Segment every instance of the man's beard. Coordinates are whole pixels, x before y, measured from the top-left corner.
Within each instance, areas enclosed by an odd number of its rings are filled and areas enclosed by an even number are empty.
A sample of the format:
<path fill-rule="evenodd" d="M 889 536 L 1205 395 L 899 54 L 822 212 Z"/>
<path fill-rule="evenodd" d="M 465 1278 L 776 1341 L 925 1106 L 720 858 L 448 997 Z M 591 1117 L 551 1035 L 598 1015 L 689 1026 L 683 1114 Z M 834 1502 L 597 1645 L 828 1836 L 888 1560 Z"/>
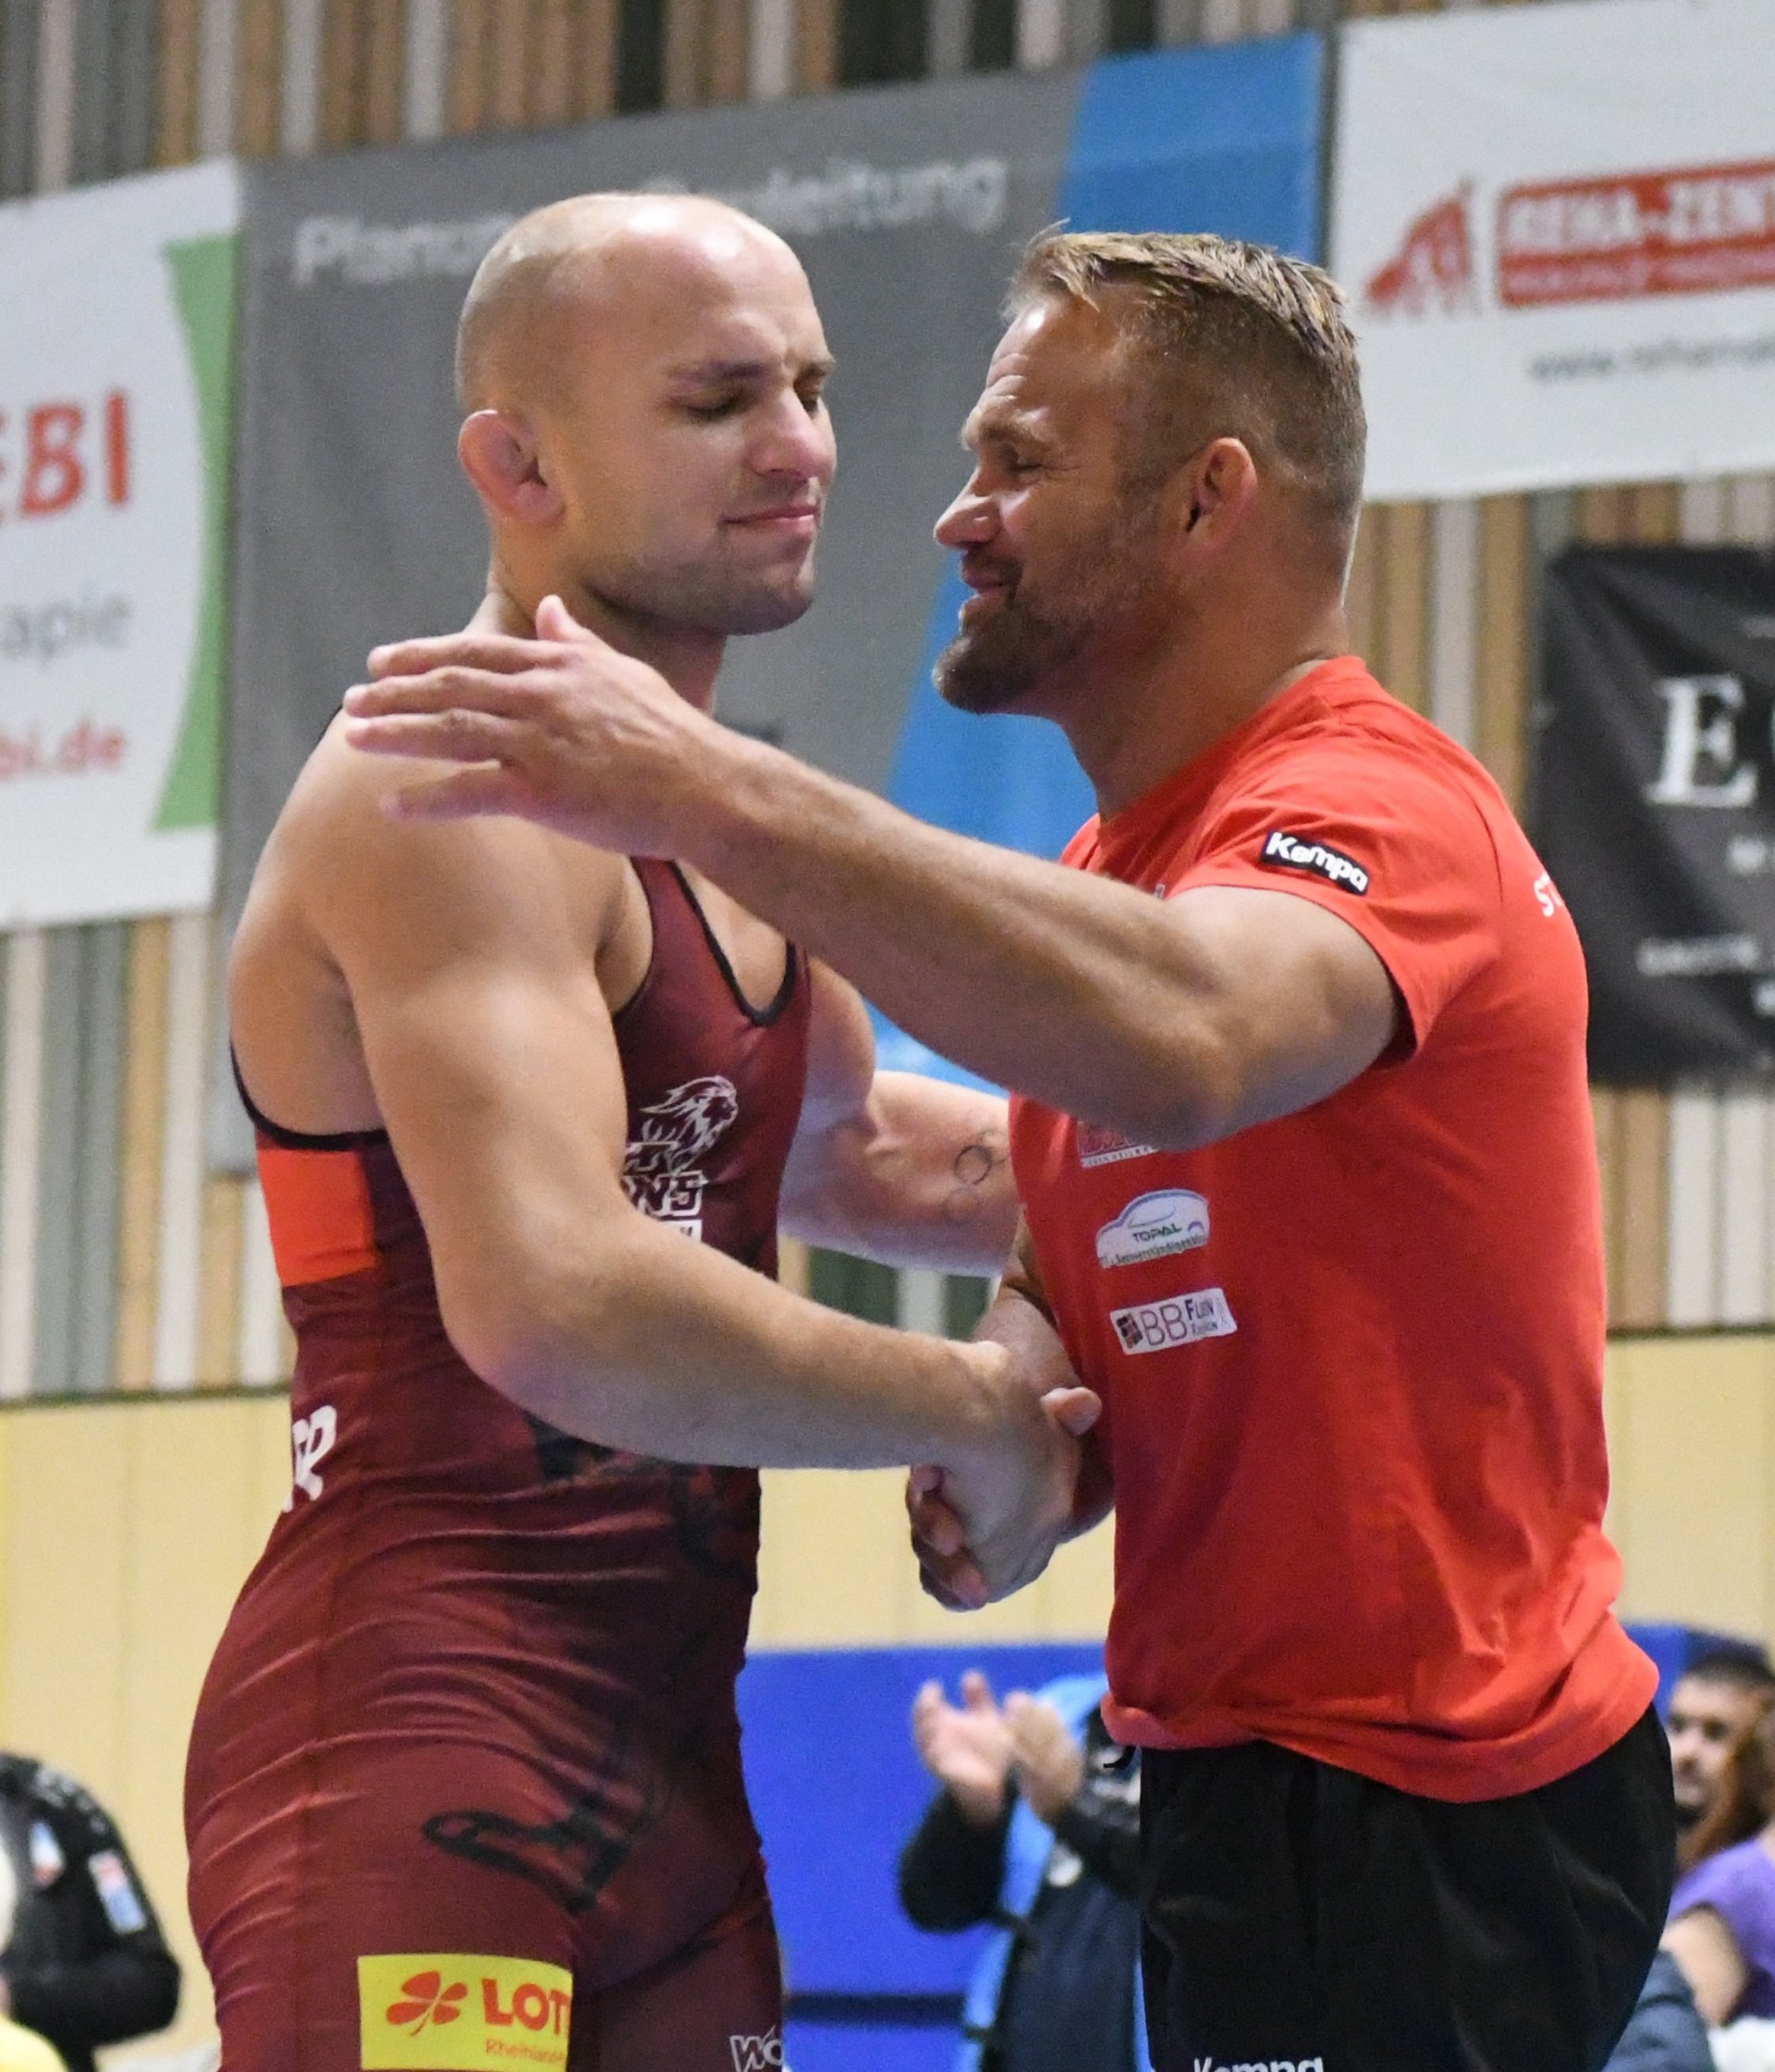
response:
<path fill-rule="evenodd" d="M 1112 536 L 1097 544 L 1092 565 L 1051 607 L 1019 597 L 1017 578 L 979 626 L 963 626 L 940 655 L 933 671 L 936 684 L 945 702 L 963 711 L 985 715 L 1015 707 L 1074 663 L 1091 644 L 1110 630 L 1134 596 L 1142 581 L 1138 548 L 1143 529 L 1137 520 L 1119 523 Z"/>

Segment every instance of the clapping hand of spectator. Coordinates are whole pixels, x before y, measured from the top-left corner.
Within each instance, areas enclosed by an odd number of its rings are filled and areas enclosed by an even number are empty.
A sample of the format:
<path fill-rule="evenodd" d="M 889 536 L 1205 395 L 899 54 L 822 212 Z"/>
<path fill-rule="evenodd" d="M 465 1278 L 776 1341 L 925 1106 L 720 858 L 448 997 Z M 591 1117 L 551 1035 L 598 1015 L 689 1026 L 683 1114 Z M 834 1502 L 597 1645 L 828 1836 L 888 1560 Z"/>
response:
<path fill-rule="evenodd" d="M 1083 1748 L 1057 1709 L 1043 1699 L 1020 1692 L 1008 1695 L 1001 1714 L 1010 1747 L 1010 1770 L 1025 1801 L 1042 1821 L 1051 1827 L 1077 1795 L 1085 1778 Z"/>
<path fill-rule="evenodd" d="M 931 1681 L 923 1686 L 914 1701 L 912 1717 L 914 1743 L 926 1769 L 943 1784 L 963 1815 L 973 1825 L 988 1826 L 1003 1814 L 1011 1760 L 1011 1744 L 1005 1715 L 999 1709 L 985 1674 L 970 1670 L 961 1676 L 960 1707 L 949 1703 L 940 1682 Z"/>

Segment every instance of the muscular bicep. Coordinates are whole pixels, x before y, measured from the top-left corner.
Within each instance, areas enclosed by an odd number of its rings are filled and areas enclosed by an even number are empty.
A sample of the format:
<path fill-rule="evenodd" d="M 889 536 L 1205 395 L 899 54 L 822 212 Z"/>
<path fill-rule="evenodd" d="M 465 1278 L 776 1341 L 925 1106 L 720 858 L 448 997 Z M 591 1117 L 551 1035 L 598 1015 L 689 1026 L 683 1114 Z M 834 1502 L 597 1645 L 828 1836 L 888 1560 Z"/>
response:
<path fill-rule="evenodd" d="M 1400 1033 L 1403 1010 L 1382 959 L 1356 929 L 1312 901 L 1288 893 L 1208 885 L 1177 894 L 1167 912 L 1190 975 L 1188 1028 L 1178 1033 L 1194 1053 L 1205 1099 L 1190 1135 L 1196 1146 L 1312 1105 L 1337 1091 L 1382 1057 Z"/>
<path fill-rule="evenodd" d="M 1002 1097 L 912 1073 L 877 1071 L 873 1032 L 863 1001 L 848 984 L 816 964 L 807 1091 L 801 1127 L 785 1176 L 781 1205 L 782 1226 L 798 1237 L 891 1263 L 992 1273 L 1002 1264 L 1017 1218 Z"/>
<path fill-rule="evenodd" d="M 495 1319 L 546 1281 L 549 1263 L 583 1248 L 597 1220 L 630 1214 L 619 1183 L 626 1112 L 619 1060 L 580 905 L 550 850 L 554 839 L 517 826 L 469 824 L 364 830 L 357 881 L 374 884 L 374 896 L 335 901 L 326 937 L 344 975 L 375 1099 L 426 1230 L 447 1325 L 470 1363 Z"/>

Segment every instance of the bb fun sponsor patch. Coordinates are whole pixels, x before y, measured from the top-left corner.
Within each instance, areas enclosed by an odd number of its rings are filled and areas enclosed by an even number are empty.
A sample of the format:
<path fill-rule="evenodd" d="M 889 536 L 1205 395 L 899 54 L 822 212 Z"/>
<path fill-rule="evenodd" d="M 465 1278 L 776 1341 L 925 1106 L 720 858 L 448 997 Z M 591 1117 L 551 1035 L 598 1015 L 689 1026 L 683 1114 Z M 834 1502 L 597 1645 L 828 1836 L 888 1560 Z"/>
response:
<path fill-rule="evenodd" d="M 1257 862 L 1265 867 L 1318 876 L 1334 886 L 1360 897 L 1365 896 L 1371 881 L 1368 870 L 1347 853 L 1329 845 L 1279 829 L 1267 834 Z"/>
<path fill-rule="evenodd" d="M 1096 1242 L 1098 1264 L 1105 1269 L 1160 1258 L 1191 1250 L 1206 1243 L 1209 1235 L 1208 1204 L 1204 1196 L 1186 1188 L 1151 1191 L 1130 1201 L 1114 1220 L 1098 1228 Z"/>
<path fill-rule="evenodd" d="M 1222 1288 L 1213 1287 L 1112 1310 L 1108 1317 L 1125 1353 L 1138 1355 L 1173 1349 L 1206 1340 L 1231 1335 L 1238 1330 Z"/>

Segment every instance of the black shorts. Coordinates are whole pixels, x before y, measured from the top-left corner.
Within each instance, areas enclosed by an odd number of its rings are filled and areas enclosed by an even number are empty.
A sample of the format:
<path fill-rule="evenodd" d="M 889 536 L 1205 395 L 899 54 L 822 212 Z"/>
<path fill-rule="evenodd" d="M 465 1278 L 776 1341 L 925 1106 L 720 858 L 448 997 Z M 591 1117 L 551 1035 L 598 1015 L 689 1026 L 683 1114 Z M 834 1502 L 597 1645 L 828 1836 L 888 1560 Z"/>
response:
<path fill-rule="evenodd" d="M 1202 1751 L 1145 1751 L 1142 1763 L 1145 1995 L 1155 2072 L 1599 2072 L 1630 2015 L 1663 1930 L 1672 1883 L 1674 1816 L 1668 1743 L 1653 1710 L 1612 1748 L 1572 1775 L 1525 1795 L 1462 1805 L 1415 1796 L 1262 1742 Z"/>

